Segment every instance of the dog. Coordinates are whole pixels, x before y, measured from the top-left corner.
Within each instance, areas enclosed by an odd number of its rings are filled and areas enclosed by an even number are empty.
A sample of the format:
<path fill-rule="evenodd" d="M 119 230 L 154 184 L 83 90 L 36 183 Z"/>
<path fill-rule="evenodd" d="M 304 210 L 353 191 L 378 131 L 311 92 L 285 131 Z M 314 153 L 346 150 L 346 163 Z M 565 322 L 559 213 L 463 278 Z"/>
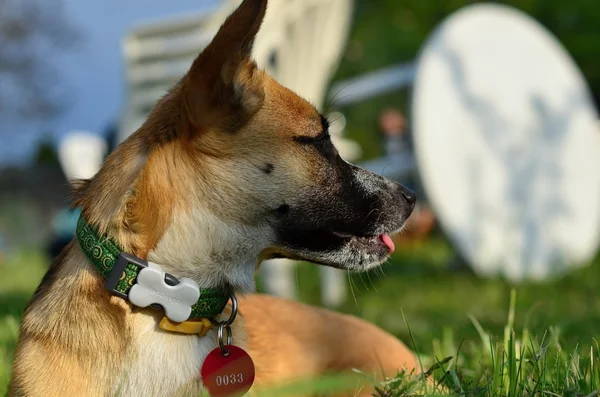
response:
<path fill-rule="evenodd" d="M 339 156 L 328 135 L 328 122 L 313 106 L 272 79 L 251 60 L 252 45 L 266 11 L 267 0 L 244 0 L 223 24 L 211 44 L 196 58 L 187 74 L 158 102 L 142 127 L 114 150 L 94 177 L 78 184 L 73 205 L 82 211 L 76 238 L 60 253 L 41 282 L 23 316 L 9 390 L 9 396 L 198 396 L 204 388 L 200 371 L 207 355 L 218 347 L 218 331 L 230 330 L 234 345 L 244 347 L 255 362 L 255 387 L 355 368 L 394 376 L 398 369 L 418 368 L 414 355 L 401 342 L 362 320 L 272 297 L 253 295 L 255 272 L 261 261 L 272 258 L 290 258 L 351 271 L 365 271 L 385 262 L 394 248 L 389 235 L 400 231 L 415 205 L 414 193 L 400 185 L 345 162 Z M 239 316 L 231 323 L 188 322 L 195 309 L 204 314 L 218 306 L 220 312 L 229 298 L 222 290 L 239 297 Z M 202 332 L 175 331 L 180 324 L 203 325 Z M 223 312 L 214 314 L 215 321 L 224 321 L 236 310 L 230 305 Z M 196 299 L 204 299 L 205 306 L 192 306 Z"/>

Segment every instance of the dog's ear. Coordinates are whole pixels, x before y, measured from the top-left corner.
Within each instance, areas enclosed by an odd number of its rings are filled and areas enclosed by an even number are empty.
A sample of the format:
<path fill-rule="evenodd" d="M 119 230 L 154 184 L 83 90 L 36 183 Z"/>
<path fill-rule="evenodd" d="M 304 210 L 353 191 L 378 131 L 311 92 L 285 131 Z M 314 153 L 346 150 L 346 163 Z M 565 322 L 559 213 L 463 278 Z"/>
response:
<path fill-rule="evenodd" d="M 181 92 L 187 118 L 192 128 L 196 130 L 206 127 L 218 126 L 227 129 L 235 129 L 260 108 L 264 95 L 259 73 L 256 73 L 256 64 L 250 59 L 254 41 L 266 13 L 267 0 L 244 0 L 235 12 L 229 16 L 207 48 L 199 55 L 182 81 Z"/>

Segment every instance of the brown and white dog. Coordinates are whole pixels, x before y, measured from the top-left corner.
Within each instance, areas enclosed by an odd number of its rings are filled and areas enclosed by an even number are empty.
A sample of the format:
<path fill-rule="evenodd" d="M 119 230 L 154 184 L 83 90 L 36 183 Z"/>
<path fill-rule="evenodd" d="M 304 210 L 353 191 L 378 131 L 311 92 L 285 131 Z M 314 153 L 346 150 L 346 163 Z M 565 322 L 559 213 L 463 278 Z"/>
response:
<path fill-rule="evenodd" d="M 87 221 L 119 243 L 124 251 L 159 264 L 170 274 L 195 280 L 201 288 L 225 287 L 245 295 L 255 290 L 254 273 L 261 260 L 283 256 L 359 272 L 382 264 L 393 249 L 389 235 L 399 231 L 414 207 L 415 195 L 402 186 L 346 163 L 339 157 L 329 137 L 327 121 L 314 107 L 263 73 L 250 58 L 253 42 L 266 10 L 268 0 L 245 0 L 223 25 L 211 44 L 199 55 L 184 78 L 155 107 L 143 126 L 110 155 L 98 174 L 78 188 L 75 205 L 81 208 Z M 163 332 L 157 325 L 162 316 L 157 310 L 137 308 L 105 289 L 102 279 L 75 240 L 58 256 L 38 288 L 23 317 L 9 392 L 10 396 L 197 396 L 203 390 L 199 370 L 207 354 L 217 346 L 214 328 L 204 337 Z M 264 385 L 355 368 L 394 375 L 397 368 L 416 368 L 415 357 L 399 340 L 360 320 L 296 303 L 259 295 L 248 295 L 240 301 L 240 315 L 233 325 L 234 344 L 246 346 L 256 365 L 256 385 Z"/>

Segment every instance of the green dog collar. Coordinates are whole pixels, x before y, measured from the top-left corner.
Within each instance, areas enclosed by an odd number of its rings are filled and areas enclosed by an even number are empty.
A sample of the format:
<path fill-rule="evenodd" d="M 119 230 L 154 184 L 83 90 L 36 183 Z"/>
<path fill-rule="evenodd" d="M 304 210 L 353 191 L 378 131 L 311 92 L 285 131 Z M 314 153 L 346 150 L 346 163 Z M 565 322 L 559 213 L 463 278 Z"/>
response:
<path fill-rule="evenodd" d="M 79 244 L 87 257 L 105 279 L 105 286 L 114 294 L 129 300 L 129 294 L 138 281 L 138 276 L 142 270 L 149 267 L 149 263 L 144 260 L 123 252 L 114 241 L 106 236 L 99 236 L 97 230 L 87 223 L 82 214 L 78 221 L 76 232 Z M 188 320 L 205 318 L 212 319 L 221 313 L 225 307 L 230 297 L 226 291 L 215 289 L 200 289 L 200 297 L 191 307 L 191 313 Z M 166 272 L 164 281 L 171 286 L 179 285 L 179 280 Z"/>

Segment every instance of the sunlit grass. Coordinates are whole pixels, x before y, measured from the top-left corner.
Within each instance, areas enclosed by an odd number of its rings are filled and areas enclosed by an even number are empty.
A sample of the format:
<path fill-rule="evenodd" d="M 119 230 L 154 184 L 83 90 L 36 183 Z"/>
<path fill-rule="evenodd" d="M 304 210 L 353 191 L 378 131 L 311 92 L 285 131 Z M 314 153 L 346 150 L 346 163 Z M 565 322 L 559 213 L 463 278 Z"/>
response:
<path fill-rule="evenodd" d="M 600 348 L 595 338 L 583 339 L 576 346 L 569 348 L 563 345 L 555 328 L 551 327 L 541 334 L 533 334 L 528 328 L 516 329 L 514 322 L 516 311 L 517 293 L 513 290 L 511 294 L 508 314 L 503 333 L 499 335 L 492 334 L 485 330 L 477 320 L 471 316 L 472 325 L 479 335 L 479 341 L 463 341 L 456 347 L 452 342 L 458 340 L 457 335 L 448 335 L 449 344 L 433 343 L 433 362 L 426 374 L 400 374 L 398 378 L 387 381 L 379 385 L 377 396 L 388 397 L 406 395 L 421 395 L 444 394 L 471 396 L 595 396 L 600 395 Z M 472 348 L 463 350 L 463 343 L 472 344 Z"/>
<path fill-rule="evenodd" d="M 371 384 L 374 388 L 373 397 L 425 396 L 449 396 L 504 397 L 543 396 L 547 397 L 570 396 L 592 397 L 600 395 L 600 347 L 595 338 L 583 339 L 572 349 L 563 345 L 554 326 L 539 335 L 532 334 L 528 328 L 516 329 L 514 323 L 516 311 L 517 294 L 513 290 L 503 333 L 499 335 L 489 333 L 471 316 L 472 325 L 479 335 L 478 340 L 460 342 L 457 347 L 454 343 L 460 338 L 451 332 L 445 336 L 446 344 L 434 340 L 431 347 L 432 356 L 421 357 L 427 369 L 424 373 L 410 372 L 400 372 L 396 377 L 379 381 L 359 372 L 361 378 L 331 378 L 324 380 L 317 379 L 307 383 L 304 389 L 279 389 L 263 396 L 302 396 L 308 390 L 317 393 L 326 390 L 345 391 L 351 396 L 361 390 L 355 387 L 356 383 Z M 464 350 L 465 344 L 472 344 L 471 348 Z M 415 342 L 412 336 L 409 342 Z"/>
<path fill-rule="evenodd" d="M 31 295 L 45 273 L 47 266 L 47 259 L 38 252 L 31 250 L 21 250 L 0 262 L 0 271 L 2 275 L 0 279 L 0 394 L 6 389 L 9 381 L 9 372 L 12 366 L 12 359 L 18 335 L 20 317 L 28 302 Z"/>
<path fill-rule="evenodd" d="M 259 396 L 330 395 L 346 390 L 351 396 L 367 384 L 375 385 L 377 397 L 425 395 L 498 396 L 593 396 L 600 387 L 600 350 L 597 339 L 600 335 L 600 303 L 596 286 L 600 278 L 600 264 L 598 260 L 566 277 L 542 284 L 513 286 L 501 280 L 482 280 L 467 271 L 450 271 L 446 265 L 452 261 L 452 251 L 444 240 L 434 238 L 427 242 L 401 247 L 391 262 L 378 272 L 350 276 L 353 292 L 341 310 L 365 318 L 394 334 L 418 352 L 427 374 L 401 372 L 396 378 L 378 382 L 367 375 L 358 373 L 314 379 L 261 392 Z M 7 387 L 20 316 L 49 263 L 46 257 L 33 251 L 22 251 L 0 264 L 3 276 L 0 280 L 0 396 Z M 298 272 L 302 300 L 317 304 L 319 299 L 318 273 L 314 265 L 300 265 Z"/>

